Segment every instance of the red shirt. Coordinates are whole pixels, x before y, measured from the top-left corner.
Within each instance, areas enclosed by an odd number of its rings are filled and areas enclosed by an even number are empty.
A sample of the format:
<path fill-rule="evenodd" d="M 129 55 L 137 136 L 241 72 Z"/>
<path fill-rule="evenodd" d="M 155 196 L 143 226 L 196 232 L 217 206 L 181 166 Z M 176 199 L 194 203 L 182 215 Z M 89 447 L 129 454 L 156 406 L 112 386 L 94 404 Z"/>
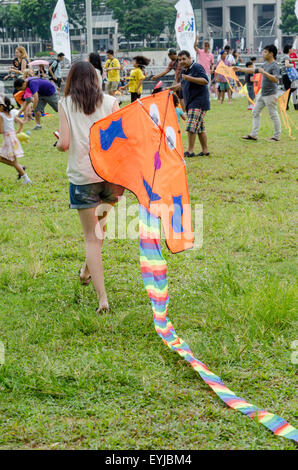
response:
<path fill-rule="evenodd" d="M 298 58 L 296 53 L 295 52 L 291 52 L 293 53 L 289 54 L 290 58 Z M 291 62 L 294 66 L 296 69 L 296 62 L 292 61 L 294 62 Z"/>

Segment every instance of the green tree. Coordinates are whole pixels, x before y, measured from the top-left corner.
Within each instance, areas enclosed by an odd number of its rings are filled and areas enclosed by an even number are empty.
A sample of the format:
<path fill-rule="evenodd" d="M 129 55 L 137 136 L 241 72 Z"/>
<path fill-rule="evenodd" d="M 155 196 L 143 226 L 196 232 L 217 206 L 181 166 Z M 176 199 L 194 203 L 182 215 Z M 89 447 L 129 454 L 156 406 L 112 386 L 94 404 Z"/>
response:
<path fill-rule="evenodd" d="M 174 24 L 176 16 L 176 11 L 173 5 L 164 0 L 107 0 L 107 6 L 113 10 L 113 17 L 118 20 L 120 30 L 124 35 L 127 40 L 129 40 L 134 36 L 141 40 L 147 39 L 150 41 L 155 38 L 159 38 L 167 25 L 170 30 L 174 28 Z"/>
<path fill-rule="evenodd" d="M 50 25 L 53 12 L 57 2 L 57 0 L 20 0 L 20 16 L 25 22 L 28 28 L 29 28 L 39 37 L 47 40 L 51 38 Z M 75 0 L 65 0 L 65 3 L 69 18 L 69 21 L 76 26 L 79 24 L 84 24 L 85 16 L 85 2 L 78 2 Z"/>
<path fill-rule="evenodd" d="M 281 7 L 282 11 L 281 19 L 281 23 L 279 27 L 284 33 L 289 34 L 293 34 L 298 33 L 298 21 L 295 12 L 295 0 L 284 0 Z"/>
<path fill-rule="evenodd" d="M 17 4 L 10 5 L 0 6 L 0 25 L 2 32 L 2 40 L 7 42 L 8 38 L 13 40 L 21 35 L 21 31 L 25 29 L 26 26 L 24 21 L 20 16 L 20 6 Z"/>
<path fill-rule="evenodd" d="M 134 11 L 134 12 L 139 9 L 146 5 L 146 0 L 107 0 L 106 3 L 107 7 L 113 10 L 113 17 L 118 20 L 120 27 L 122 26 L 124 22 L 127 15 Z"/>

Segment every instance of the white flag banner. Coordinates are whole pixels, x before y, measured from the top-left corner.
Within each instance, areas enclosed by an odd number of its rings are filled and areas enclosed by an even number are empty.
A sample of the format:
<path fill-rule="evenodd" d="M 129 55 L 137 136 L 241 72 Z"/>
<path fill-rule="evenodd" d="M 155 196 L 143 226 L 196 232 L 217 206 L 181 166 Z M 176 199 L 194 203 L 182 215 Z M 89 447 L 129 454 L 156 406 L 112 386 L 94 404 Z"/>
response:
<path fill-rule="evenodd" d="M 296 0 L 295 7 L 295 13 L 298 20 L 298 0 Z"/>
<path fill-rule="evenodd" d="M 241 51 L 245 50 L 244 49 L 245 41 L 243 37 L 241 39 L 241 44 L 240 48 L 241 46 Z"/>
<path fill-rule="evenodd" d="M 227 44 L 228 46 L 228 40 L 225 38 L 223 42 L 223 46 L 224 48 Z"/>
<path fill-rule="evenodd" d="M 261 40 L 259 47 L 258 51 L 259 50 L 260 53 L 262 50 L 262 42 Z"/>
<path fill-rule="evenodd" d="M 69 29 L 69 24 L 68 17 L 65 5 L 64 0 L 58 0 L 53 15 L 51 23 L 51 31 L 53 43 L 53 48 L 57 54 L 61 53 L 61 52 L 65 54 L 65 58 L 71 62 L 70 34 Z"/>
<path fill-rule="evenodd" d="M 195 20 L 193 9 L 190 0 L 180 0 L 176 3 L 175 7 L 177 11 L 177 14 L 175 27 L 177 42 L 179 46 L 180 50 L 186 50 L 190 53 L 192 58 L 194 59 L 196 58 L 196 54 L 194 49 L 194 45 L 196 37 L 196 33 Z"/>
<path fill-rule="evenodd" d="M 297 36 L 294 42 L 292 47 L 294 51 L 295 50 L 296 52 L 297 47 Z"/>
<path fill-rule="evenodd" d="M 212 52 L 214 47 L 214 40 L 212 37 L 209 42 L 210 42 L 210 52 Z"/>

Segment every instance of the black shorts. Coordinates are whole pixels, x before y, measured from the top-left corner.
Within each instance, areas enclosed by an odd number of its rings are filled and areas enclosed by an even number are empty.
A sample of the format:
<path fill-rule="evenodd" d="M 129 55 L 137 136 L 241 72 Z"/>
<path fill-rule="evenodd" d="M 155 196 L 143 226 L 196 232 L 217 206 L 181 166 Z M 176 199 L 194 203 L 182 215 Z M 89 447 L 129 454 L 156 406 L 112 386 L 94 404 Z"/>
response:
<path fill-rule="evenodd" d="M 141 98 L 141 95 L 135 92 L 134 92 L 132 93 L 131 94 L 131 103 L 135 101 L 136 101 L 136 100 Z"/>

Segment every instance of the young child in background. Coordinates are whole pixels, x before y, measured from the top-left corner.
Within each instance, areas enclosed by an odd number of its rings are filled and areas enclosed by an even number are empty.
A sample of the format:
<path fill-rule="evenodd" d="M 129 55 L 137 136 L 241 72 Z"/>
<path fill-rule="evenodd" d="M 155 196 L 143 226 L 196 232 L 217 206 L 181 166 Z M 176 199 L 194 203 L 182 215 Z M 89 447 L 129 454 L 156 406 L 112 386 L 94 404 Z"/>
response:
<path fill-rule="evenodd" d="M 9 79 L 14 79 L 16 78 L 16 74 L 14 72 L 10 71 L 10 73 L 3 78 L 3 81 L 5 81 Z M 13 67 L 17 68 L 19 63 L 17 58 L 14 58 L 12 62 L 13 63 Z"/>
<path fill-rule="evenodd" d="M 247 88 L 248 94 L 251 100 L 254 101 L 255 97 L 254 88 L 254 83 L 253 74 L 246 74 L 245 77 L 245 81 Z M 254 66 L 252 61 L 248 61 L 246 64 L 246 68 L 252 68 L 254 71 Z M 248 110 L 253 110 L 254 105 L 249 101 L 248 102 Z"/>
<path fill-rule="evenodd" d="M 25 171 L 25 167 L 19 165 L 18 158 L 25 156 L 23 150 L 17 138 L 14 126 L 15 121 L 19 124 L 19 128 L 17 134 L 21 132 L 23 125 L 22 121 L 17 117 L 18 111 L 12 106 L 9 98 L 7 97 L 0 96 L 0 133 L 4 135 L 4 142 L 0 150 L 0 162 L 14 167 L 18 173 L 18 179 L 21 179 L 24 184 L 32 183 Z"/>
<path fill-rule="evenodd" d="M 176 94 L 173 94 L 173 99 L 179 124 L 180 126 L 181 118 L 185 121 L 186 121 L 186 115 L 183 111 L 179 104 L 179 100 Z"/>
<path fill-rule="evenodd" d="M 122 90 L 128 88 L 131 95 L 131 102 L 133 102 L 140 98 L 143 90 L 142 84 L 146 77 L 145 73 L 145 67 L 149 65 L 150 59 L 143 56 L 137 56 L 133 58 L 133 65 L 134 67 L 132 71 L 130 72 L 129 83 L 119 89 Z"/>

